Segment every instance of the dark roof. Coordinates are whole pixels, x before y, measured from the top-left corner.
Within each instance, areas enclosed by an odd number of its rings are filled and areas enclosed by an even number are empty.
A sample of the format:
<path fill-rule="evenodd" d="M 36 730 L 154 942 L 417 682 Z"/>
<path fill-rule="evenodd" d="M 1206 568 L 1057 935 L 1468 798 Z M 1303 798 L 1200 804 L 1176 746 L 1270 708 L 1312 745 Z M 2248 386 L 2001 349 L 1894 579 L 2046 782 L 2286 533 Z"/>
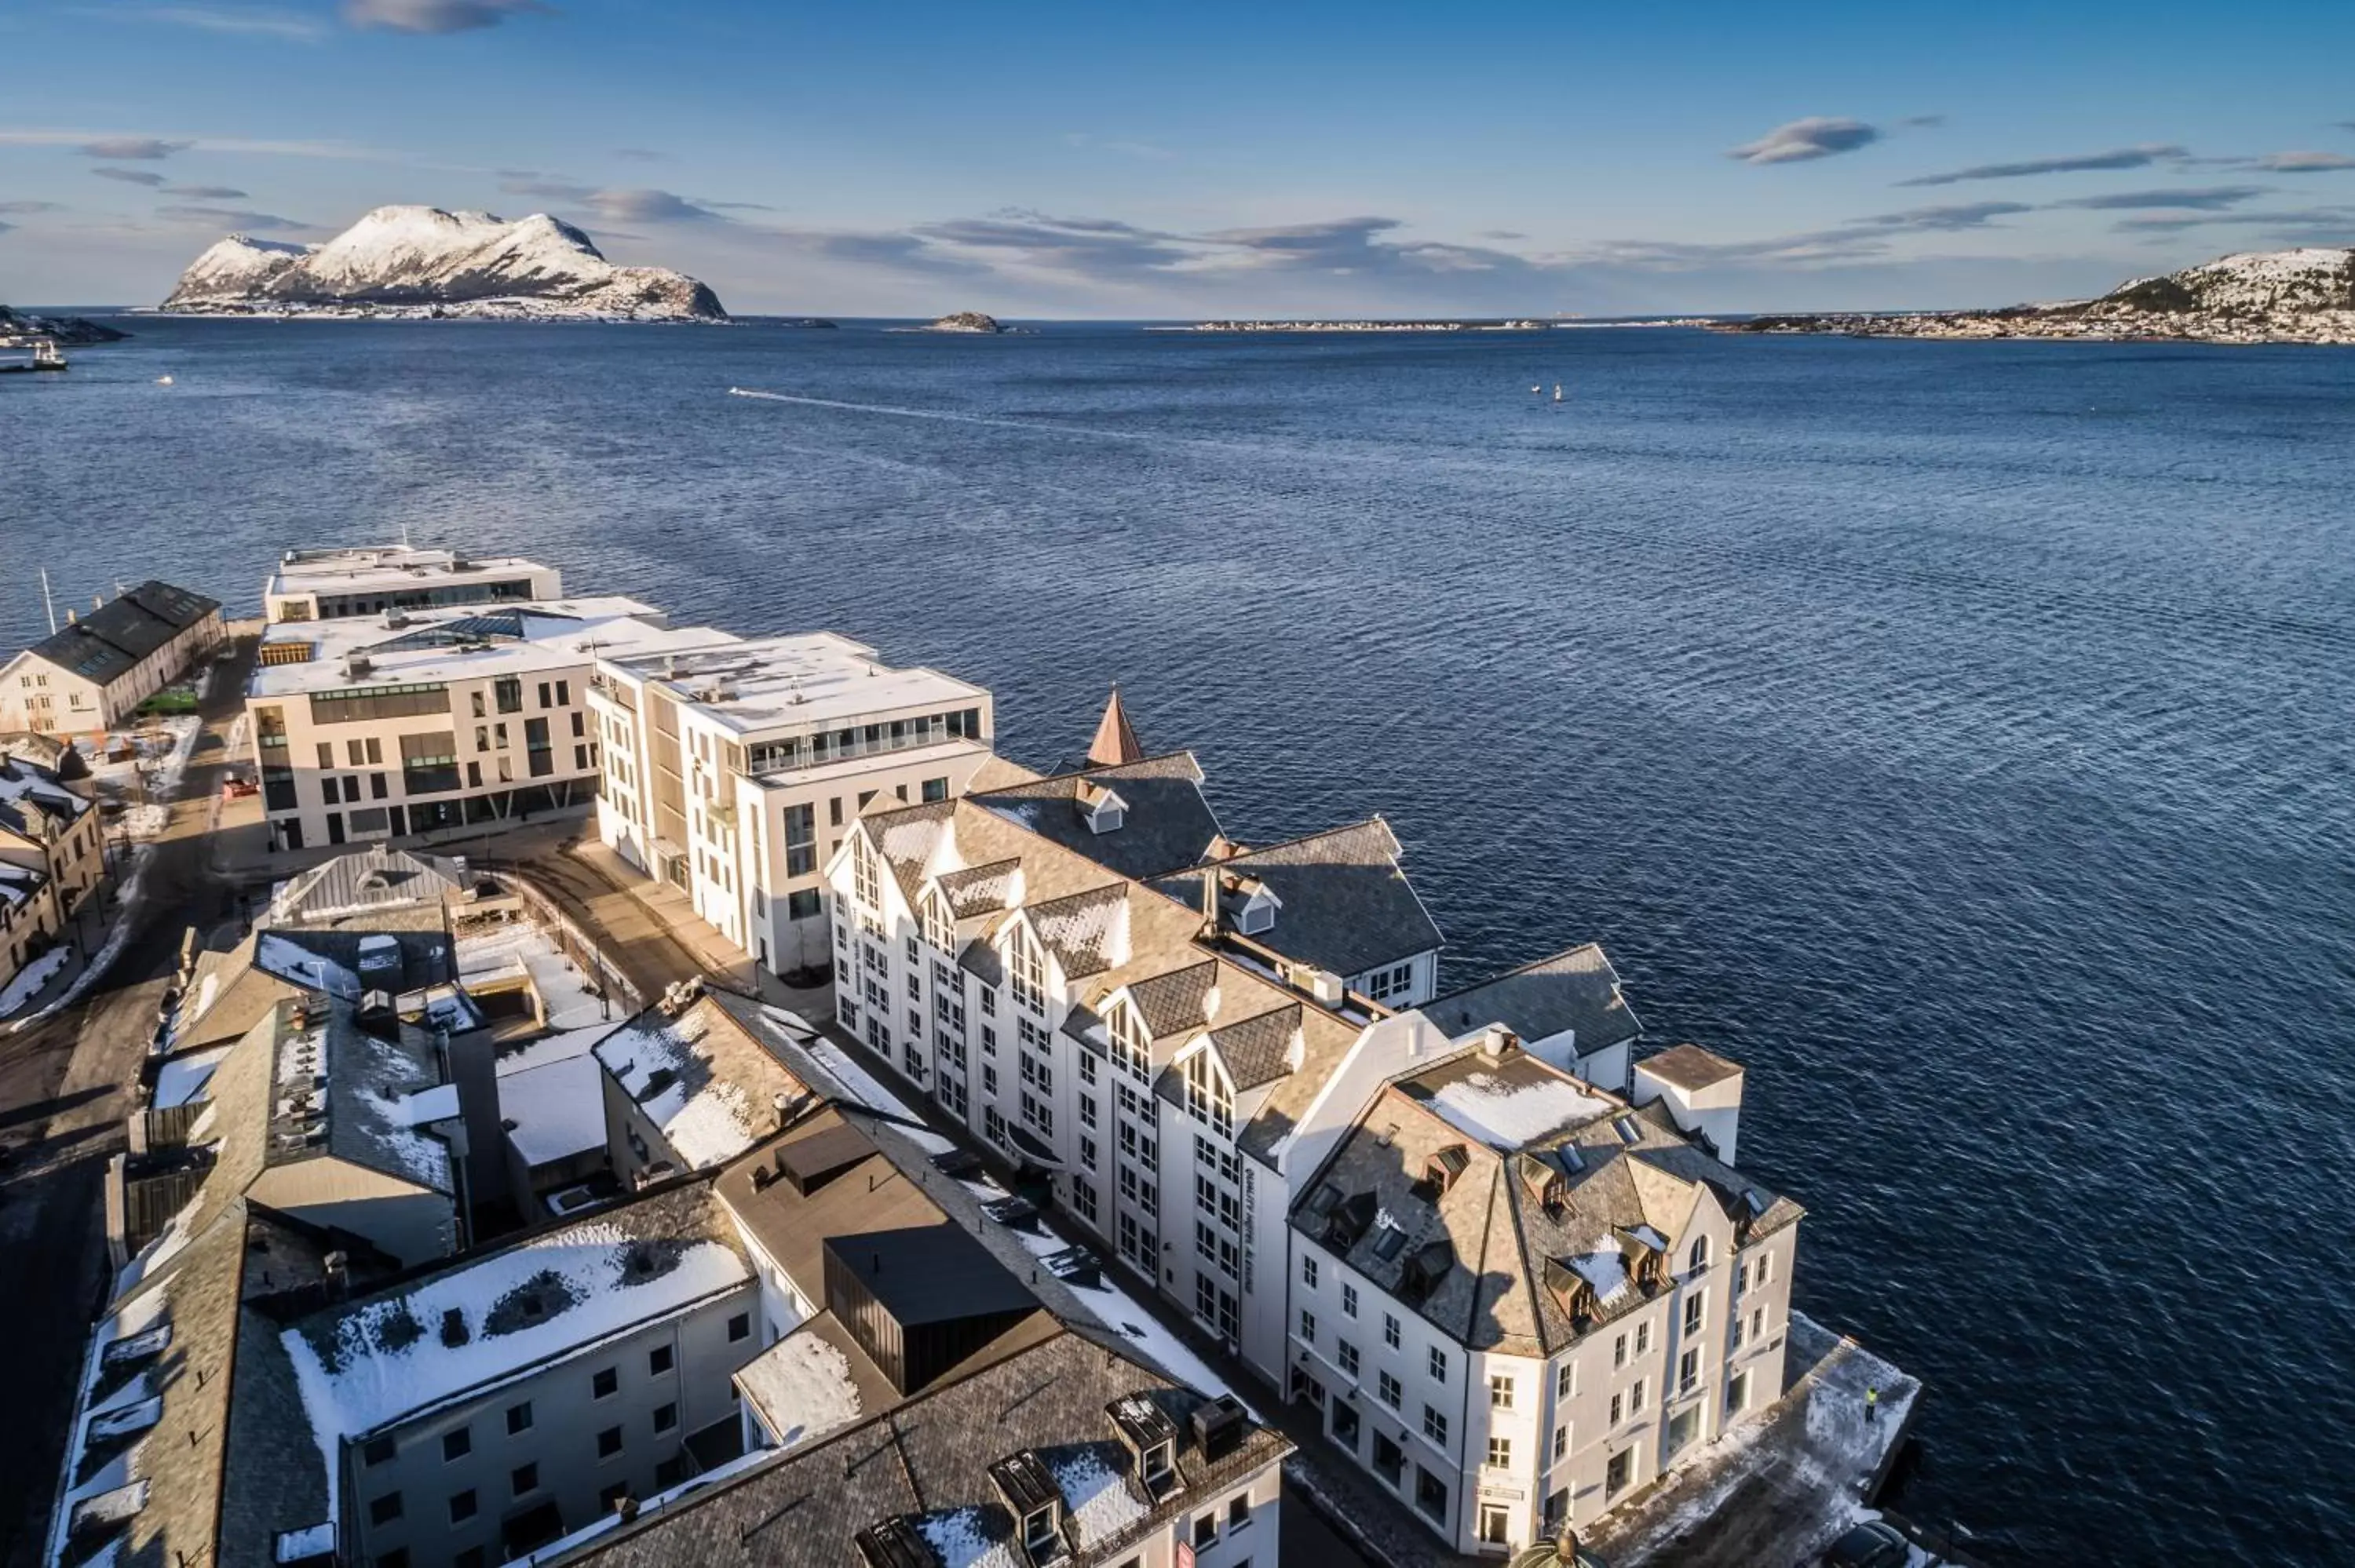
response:
<path fill-rule="evenodd" d="M 1034 1308 L 1037 1299 L 967 1231 L 944 1220 L 938 1224 L 826 1237 L 823 1245 L 835 1264 L 850 1273 L 902 1328 Z"/>
<path fill-rule="evenodd" d="M 569 1560 L 607 1565 L 696 1563 L 709 1568 L 837 1568 L 864 1560 L 854 1541 L 863 1533 L 911 1542 L 922 1540 L 923 1526 L 956 1516 L 989 1542 L 1007 1543 L 1018 1530 L 992 1469 L 1028 1453 L 1050 1477 L 1077 1467 L 1108 1469 L 1133 1506 L 1118 1529 L 1079 1543 L 1078 1562 L 1118 1562 L 1125 1550 L 1284 1456 L 1291 1446 L 1273 1430 L 1248 1422 L 1235 1445 L 1213 1460 L 1191 1441 L 1188 1419 L 1205 1399 L 1135 1361 L 1115 1346 L 1069 1329 L 942 1383 L 858 1425 L 793 1449 L 581 1544 Z M 1185 1484 L 1156 1505 L 1144 1491 L 1109 1408 L 1133 1397 L 1162 1408 L 1179 1435 L 1176 1461 Z"/>
<path fill-rule="evenodd" d="M 1425 1004 L 1421 1011 L 1449 1035 L 1456 1038 L 1493 1023 L 1502 1023 L 1530 1043 L 1574 1030 L 1576 1053 L 1584 1056 L 1639 1035 L 1642 1028 L 1622 994 L 1618 976 L 1599 945 L 1590 943 L 1535 962 Z"/>
<path fill-rule="evenodd" d="M 1200 863 L 1221 832 L 1200 787 L 1204 775 L 1189 751 L 1063 774 L 968 797 L 996 815 L 1124 876 L 1143 880 Z M 1092 830 L 1082 798 L 1103 788 L 1115 792 L 1126 807 L 1121 826 L 1101 833 Z"/>
<path fill-rule="evenodd" d="M 1289 1069 L 1288 1054 L 1294 1036 L 1299 1026 L 1302 1012 L 1300 1004 L 1293 1003 L 1253 1017 L 1214 1027 L 1209 1034 L 1209 1044 L 1218 1054 L 1236 1092 L 1244 1092 L 1282 1077 Z"/>
<path fill-rule="evenodd" d="M 104 683 L 112 681 L 219 609 L 219 601 L 152 579 L 131 589 L 32 646 L 28 652 L 73 673 Z"/>
<path fill-rule="evenodd" d="M 825 1244 L 829 1236 L 940 1225 L 948 1216 L 858 1125 L 831 1106 L 812 1110 L 751 1156 L 727 1167 L 717 1179 L 717 1189 L 748 1234 L 783 1272 L 807 1290 L 820 1289 Z M 789 1180 L 756 1181 L 756 1172 L 801 1143 L 822 1139 L 837 1148 L 837 1129 L 856 1129 L 868 1146 L 866 1157 L 846 1169 L 833 1164 L 839 1155 L 827 1157 L 836 1174 L 811 1192 L 799 1192 Z"/>
<path fill-rule="evenodd" d="M 1254 883 L 1263 885 L 1281 902 L 1271 927 L 1248 935 L 1250 939 L 1294 959 L 1349 978 L 1438 948 L 1444 939 L 1398 864 L 1399 842 L 1380 817 L 1224 859 L 1219 864 L 1222 909 L 1232 930 Z M 1200 872 L 1159 879 L 1156 890 L 1192 907 L 1200 907 Z"/>

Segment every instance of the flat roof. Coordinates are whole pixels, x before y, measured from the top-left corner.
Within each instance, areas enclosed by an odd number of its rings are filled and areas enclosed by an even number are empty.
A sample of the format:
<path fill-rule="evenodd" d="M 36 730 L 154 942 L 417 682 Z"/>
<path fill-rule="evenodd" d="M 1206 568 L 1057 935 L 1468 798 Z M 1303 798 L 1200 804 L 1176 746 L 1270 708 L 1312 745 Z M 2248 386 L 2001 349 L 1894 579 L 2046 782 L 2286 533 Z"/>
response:
<path fill-rule="evenodd" d="M 517 556 L 477 556 L 445 550 L 390 546 L 289 551 L 268 580 L 265 592 L 272 595 L 348 592 L 408 587 L 429 581 L 462 581 L 514 577 L 553 570 L 543 564 Z"/>
<path fill-rule="evenodd" d="M 604 596 L 501 605 L 439 607 L 408 612 L 389 623 L 384 616 L 272 623 L 264 634 L 263 653 L 248 686 L 250 696 L 268 697 L 388 685 L 431 684 L 588 664 L 606 650 L 649 652 L 698 635 L 664 628 L 660 610 L 626 597 Z M 313 654 L 304 662 L 271 663 L 269 648 L 307 643 Z M 348 662 L 364 654 L 370 668 L 355 676 Z"/>
<path fill-rule="evenodd" d="M 826 1237 L 823 1245 L 903 1328 L 1036 1308 L 1041 1304 L 981 1242 L 959 1225 L 944 1220 L 939 1224 Z"/>
<path fill-rule="evenodd" d="M 674 701 L 739 736 L 797 733 L 839 727 L 861 718 L 965 705 L 989 695 L 985 689 L 925 667 L 897 669 L 879 662 L 870 647 L 835 633 L 824 632 L 751 640 L 694 652 L 627 653 L 609 657 L 607 662 L 632 678 L 662 686 Z"/>

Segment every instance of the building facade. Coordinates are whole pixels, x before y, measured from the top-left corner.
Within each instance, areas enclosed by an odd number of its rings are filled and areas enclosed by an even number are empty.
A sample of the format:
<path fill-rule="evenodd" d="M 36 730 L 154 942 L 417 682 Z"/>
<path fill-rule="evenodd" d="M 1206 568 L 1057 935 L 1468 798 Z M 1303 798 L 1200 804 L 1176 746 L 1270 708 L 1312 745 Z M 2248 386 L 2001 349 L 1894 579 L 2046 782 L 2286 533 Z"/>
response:
<path fill-rule="evenodd" d="M 87 617 L 71 616 L 68 625 L 0 665 L 0 732 L 22 730 L 43 736 L 88 736 L 119 726 L 144 702 L 219 649 L 227 636 L 218 600 L 153 579 L 94 608 Z"/>
<path fill-rule="evenodd" d="M 60 938 L 104 875 L 103 823 L 91 800 L 68 785 L 56 770 L 21 758 L 0 755 L 0 989 L 5 989 L 33 959 Z"/>
<path fill-rule="evenodd" d="M 991 757 L 994 707 L 987 691 L 928 669 L 896 669 L 879 662 L 871 648 L 829 633 L 744 641 L 707 630 L 702 645 L 601 656 L 589 698 L 605 761 L 597 802 L 600 838 L 636 869 L 688 893 L 697 914 L 762 967 L 783 975 L 826 967 L 827 948 L 824 865 L 855 817 L 872 804 L 944 800 L 963 792 Z"/>
<path fill-rule="evenodd" d="M 588 599 L 274 620 L 267 627 L 246 696 L 272 848 L 289 850 L 378 841 L 472 824 L 495 825 L 541 811 L 588 808 L 601 773 L 601 747 L 586 698 L 600 650 L 661 647 L 676 636 L 651 608 L 627 599 Z"/>
<path fill-rule="evenodd" d="M 263 586 L 264 616 L 270 622 L 318 620 L 380 616 L 389 611 L 507 605 L 562 599 L 561 575 L 554 568 L 517 557 L 474 557 L 450 551 L 389 546 L 288 550 Z"/>

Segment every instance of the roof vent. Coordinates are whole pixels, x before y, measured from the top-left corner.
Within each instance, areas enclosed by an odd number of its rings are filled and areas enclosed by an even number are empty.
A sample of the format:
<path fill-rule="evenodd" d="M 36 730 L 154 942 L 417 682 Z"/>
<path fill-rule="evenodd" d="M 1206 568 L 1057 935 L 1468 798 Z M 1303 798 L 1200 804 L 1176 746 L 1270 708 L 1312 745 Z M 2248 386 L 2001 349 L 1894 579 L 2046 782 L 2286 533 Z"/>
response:
<path fill-rule="evenodd" d="M 1195 1444 L 1205 1460 L 1215 1461 L 1238 1448 L 1246 1434 L 1248 1418 L 1241 1404 L 1231 1395 L 1221 1395 L 1196 1406 L 1189 1416 L 1189 1425 Z"/>

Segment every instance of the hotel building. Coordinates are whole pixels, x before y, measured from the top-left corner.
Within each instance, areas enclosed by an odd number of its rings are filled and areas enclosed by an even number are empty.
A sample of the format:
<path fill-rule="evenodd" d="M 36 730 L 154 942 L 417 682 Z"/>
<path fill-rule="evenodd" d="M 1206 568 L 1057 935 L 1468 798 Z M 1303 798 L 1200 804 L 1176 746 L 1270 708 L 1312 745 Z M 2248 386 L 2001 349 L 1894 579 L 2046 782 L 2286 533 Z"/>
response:
<path fill-rule="evenodd" d="M 219 648 L 226 635 L 218 600 L 152 579 L 99 606 L 0 665 L 0 733 L 23 731 L 47 736 L 91 736 L 121 726 L 142 704 Z"/>
<path fill-rule="evenodd" d="M 265 615 L 270 621 L 314 621 L 464 606 L 507 605 L 559 599 L 564 596 L 558 570 L 517 557 L 473 557 L 447 551 L 390 546 L 288 550 L 263 587 Z"/>

